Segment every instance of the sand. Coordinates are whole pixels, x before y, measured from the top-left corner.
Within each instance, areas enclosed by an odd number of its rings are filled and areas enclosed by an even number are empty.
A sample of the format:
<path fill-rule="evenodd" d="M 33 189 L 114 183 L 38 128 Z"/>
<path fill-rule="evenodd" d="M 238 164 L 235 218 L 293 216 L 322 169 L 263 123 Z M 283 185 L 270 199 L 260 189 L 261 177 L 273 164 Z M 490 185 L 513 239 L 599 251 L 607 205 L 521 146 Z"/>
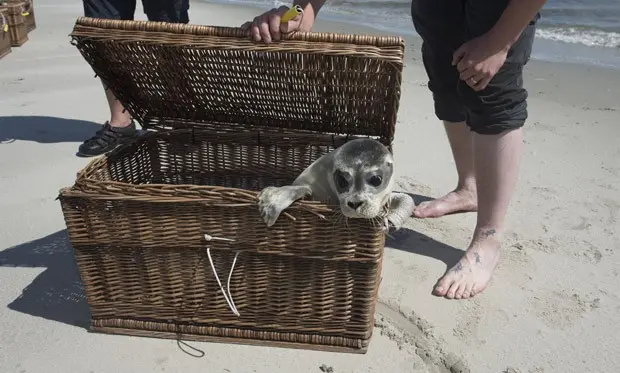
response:
<path fill-rule="evenodd" d="M 78 0 L 38 0 L 36 11 L 38 27 L 28 43 L 0 62 L 0 305 L 0 369 L 3 373 L 40 372 L 259 372 L 494 372 L 612 372 L 620 370 L 619 230 L 620 200 L 620 75 L 618 71 L 534 61 L 527 66 L 526 84 L 530 91 L 530 119 L 526 128 L 526 147 L 520 179 L 508 218 L 508 230 L 501 262 L 490 288 L 470 301 L 448 301 L 429 294 L 437 278 L 462 254 L 475 222 L 475 214 L 459 215 L 433 220 L 409 220 L 407 228 L 388 241 L 375 332 L 367 355 L 352 355 L 218 344 L 190 343 L 205 353 L 200 359 L 186 354 L 174 341 L 91 334 L 87 332 L 88 310 L 72 258 L 59 203 L 55 199 L 59 188 L 72 184 L 77 171 L 89 161 L 74 155 L 81 141 L 92 135 L 108 114 L 101 85 L 67 37 L 83 8 Z M 420 40 L 409 38 L 395 151 L 396 161 L 400 159 L 399 188 L 423 196 L 435 198 L 453 187 L 456 179 L 450 151 L 441 126 L 434 116 L 419 55 Z M 189 12 L 193 23 L 236 26 L 253 17 L 257 10 L 194 2 Z M 379 32 L 345 24 L 318 22 L 315 31 Z"/>

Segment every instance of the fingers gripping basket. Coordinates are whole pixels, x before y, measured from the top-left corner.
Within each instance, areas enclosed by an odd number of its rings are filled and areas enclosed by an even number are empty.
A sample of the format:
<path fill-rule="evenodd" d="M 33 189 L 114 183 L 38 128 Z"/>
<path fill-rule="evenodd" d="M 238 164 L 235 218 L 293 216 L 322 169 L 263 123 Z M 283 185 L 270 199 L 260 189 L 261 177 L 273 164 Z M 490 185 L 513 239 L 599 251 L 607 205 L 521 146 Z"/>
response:
<path fill-rule="evenodd" d="M 59 196 L 92 315 L 92 330 L 134 335 L 358 352 L 365 352 L 371 336 L 383 254 L 384 233 L 370 221 L 340 219 L 336 209 L 310 200 L 299 201 L 286 210 L 273 227 L 267 228 L 257 209 L 257 192 L 266 186 L 288 184 L 315 159 L 356 136 L 373 136 L 389 146 L 392 142 L 399 100 L 404 46 L 401 38 L 356 36 L 312 33 L 287 36 L 284 41 L 268 45 L 252 43 L 239 29 L 132 21 L 115 21 L 80 18 L 72 34 L 74 44 L 104 83 L 112 89 L 134 118 L 150 131 L 138 140 L 96 160 L 79 173 L 74 186 L 62 190 Z"/>

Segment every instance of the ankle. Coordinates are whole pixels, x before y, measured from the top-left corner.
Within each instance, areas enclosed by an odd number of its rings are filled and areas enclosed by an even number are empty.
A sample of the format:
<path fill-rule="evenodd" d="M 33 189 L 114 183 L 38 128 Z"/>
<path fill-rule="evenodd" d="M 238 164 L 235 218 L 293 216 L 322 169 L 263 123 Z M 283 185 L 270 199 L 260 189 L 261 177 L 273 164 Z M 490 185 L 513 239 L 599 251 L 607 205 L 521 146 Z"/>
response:
<path fill-rule="evenodd" d="M 472 243 L 479 243 L 491 241 L 500 242 L 503 233 L 500 227 L 491 225 L 478 225 L 474 232 Z"/>
<path fill-rule="evenodd" d="M 131 118 L 129 117 L 122 117 L 118 118 L 113 116 L 109 122 L 109 125 L 112 127 L 119 128 L 123 128 L 131 126 L 132 122 Z"/>
<path fill-rule="evenodd" d="M 460 191 L 464 191 L 472 193 L 475 197 L 477 191 L 475 178 L 468 178 L 464 179 L 459 179 L 456 189 L 456 190 Z"/>
<path fill-rule="evenodd" d="M 455 193 L 477 205 L 477 190 L 475 184 L 465 184 L 459 183 L 454 191 Z"/>

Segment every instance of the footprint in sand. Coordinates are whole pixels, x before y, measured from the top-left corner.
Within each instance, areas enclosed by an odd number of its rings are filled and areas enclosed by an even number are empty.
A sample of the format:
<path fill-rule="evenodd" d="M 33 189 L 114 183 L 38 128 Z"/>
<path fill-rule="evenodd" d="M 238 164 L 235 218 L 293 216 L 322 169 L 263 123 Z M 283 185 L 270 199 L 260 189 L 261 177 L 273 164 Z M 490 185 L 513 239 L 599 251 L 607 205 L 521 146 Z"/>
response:
<path fill-rule="evenodd" d="M 481 308 L 476 299 L 473 299 L 468 302 L 464 303 L 461 310 L 457 325 L 453 330 L 453 335 L 467 344 L 475 343 L 476 344 L 482 344 L 478 336 L 478 328 L 481 317 L 480 312 Z"/>
<path fill-rule="evenodd" d="M 603 199 L 602 202 L 608 211 L 607 213 L 607 217 L 606 222 L 611 225 L 615 225 L 617 222 L 620 215 L 620 204 L 617 202 L 613 200 L 607 199 Z"/>
<path fill-rule="evenodd" d="M 480 346 L 484 346 L 487 342 L 483 337 L 485 333 L 483 330 L 482 337 L 479 333 L 479 326 L 482 319 L 486 325 L 504 325 L 510 322 L 510 315 L 504 310 L 494 307 L 480 299 L 473 298 L 462 304 L 459 314 L 457 325 L 453 330 L 453 335 L 462 341 L 467 345 Z"/>
<path fill-rule="evenodd" d="M 598 248 L 588 241 L 566 236 L 550 236 L 552 237 L 541 238 L 530 240 L 518 241 L 514 242 L 511 246 L 516 249 L 522 251 L 532 250 L 549 254 L 558 253 L 567 256 L 571 256 L 582 262 L 594 264 L 599 264 L 604 256 Z"/>
<path fill-rule="evenodd" d="M 587 231 L 593 228 L 601 228 L 607 226 L 615 226 L 620 215 L 620 205 L 617 201 L 607 198 L 599 198 L 593 201 L 583 201 L 570 203 L 567 205 L 552 208 L 545 213 L 545 221 L 558 225 L 562 228 L 575 231 Z M 586 215 L 580 215 L 574 214 L 566 216 L 564 212 L 568 210 L 584 213 Z"/>
<path fill-rule="evenodd" d="M 529 282 L 532 281 L 533 277 L 537 271 L 537 267 L 531 257 L 522 249 L 515 248 L 514 246 L 508 246 L 502 254 L 503 258 L 500 262 L 497 269 L 498 275 L 516 285 L 523 286 Z"/>
<path fill-rule="evenodd" d="M 532 296 L 531 302 L 533 310 L 538 318 L 549 327 L 556 329 L 564 329 L 571 326 L 587 312 L 599 308 L 600 304 L 600 299 L 589 294 L 585 295 L 575 293 L 571 294 L 564 291 L 541 291 L 536 296 Z"/>
<path fill-rule="evenodd" d="M 415 371 L 423 371 L 441 373 L 447 372 L 456 373 L 472 373 L 464 359 L 452 353 L 446 351 L 445 341 L 435 336 L 431 325 L 413 313 L 406 315 L 379 301 L 377 305 L 377 316 L 375 320 L 375 326 L 380 334 L 388 338 L 397 344 L 398 348 L 413 354 L 421 360 L 412 367 Z"/>
<path fill-rule="evenodd" d="M 528 370 L 528 373 L 545 373 L 545 372 L 544 368 L 540 367 L 534 367 L 536 368 L 531 368 L 533 369 Z"/>
<path fill-rule="evenodd" d="M 592 226 L 592 225 L 589 221 L 589 220 L 582 216 L 582 217 L 577 218 L 581 221 L 577 224 L 572 226 L 571 229 L 574 230 L 578 231 L 582 230 L 586 230 Z"/>
<path fill-rule="evenodd" d="M 407 276 L 413 276 L 417 282 L 425 282 L 429 277 L 429 271 L 427 268 L 416 263 L 409 263 L 409 261 L 405 262 L 399 255 L 391 250 L 386 250 L 385 257 L 390 263 L 383 264 L 387 267 L 388 265 L 392 264 L 398 267 L 398 272 Z M 406 241 L 400 243 L 401 246 L 408 247 L 415 247 L 418 245 L 424 244 L 424 242 L 414 236 Z"/>

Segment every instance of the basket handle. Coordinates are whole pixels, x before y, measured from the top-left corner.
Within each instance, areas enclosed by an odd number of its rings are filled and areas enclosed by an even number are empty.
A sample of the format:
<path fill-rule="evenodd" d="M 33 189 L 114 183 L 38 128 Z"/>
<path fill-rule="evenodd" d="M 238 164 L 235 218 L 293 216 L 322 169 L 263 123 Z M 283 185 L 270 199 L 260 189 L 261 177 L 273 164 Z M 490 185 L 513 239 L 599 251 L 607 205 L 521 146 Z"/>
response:
<path fill-rule="evenodd" d="M 229 273 L 225 292 L 214 265 L 213 260 L 211 256 L 210 247 L 207 247 L 207 253 L 211 268 L 215 278 L 230 309 L 236 316 L 240 316 L 240 314 L 234 303 L 232 295 L 230 291 L 230 283 L 232 276 L 239 254 L 239 252 L 236 252 Z M 225 238 L 215 237 L 208 234 L 204 235 L 206 241 L 216 240 L 234 242 L 234 240 Z"/>
<path fill-rule="evenodd" d="M 22 4 L 21 9 L 22 9 L 21 14 L 24 17 L 28 16 L 30 14 L 28 10 L 30 9 L 30 6 L 26 7 L 25 8 Z"/>
<path fill-rule="evenodd" d="M 76 26 L 138 32 L 165 32 L 179 34 L 202 35 L 206 36 L 248 39 L 251 34 L 251 30 L 244 30 L 239 27 L 212 26 L 189 24 L 145 21 L 131 20 L 119 20 L 103 19 L 87 17 L 79 17 L 76 21 Z M 282 35 L 282 40 L 334 43 L 355 44 L 379 47 L 384 47 L 401 46 L 404 42 L 402 38 L 393 36 L 380 36 L 353 34 L 325 33 L 312 32 L 296 32 Z"/>
<path fill-rule="evenodd" d="M 33 8 L 33 5 L 32 0 L 26 0 L 20 4 L 24 4 L 25 3 L 27 5 L 20 5 L 21 10 L 20 14 L 22 15 L 20 16 L 27 17 L 29 14 L 30 16 L 30 12 Z"/>

